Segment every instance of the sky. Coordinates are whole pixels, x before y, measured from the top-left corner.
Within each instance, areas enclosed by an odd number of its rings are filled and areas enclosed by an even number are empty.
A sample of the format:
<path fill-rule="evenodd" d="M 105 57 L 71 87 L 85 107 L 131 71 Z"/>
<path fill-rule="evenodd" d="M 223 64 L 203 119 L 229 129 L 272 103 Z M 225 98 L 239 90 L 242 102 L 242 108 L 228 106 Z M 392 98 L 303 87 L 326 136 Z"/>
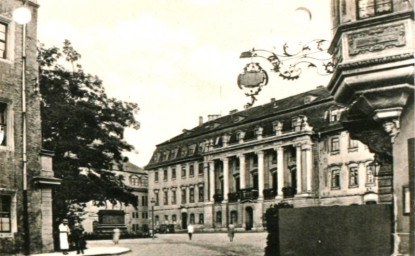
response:
<path fill-rule="evenodd" d="M 82 56 L 80 63 L 86 72 L 96 75 L 102 79 L 108 95 L 126 101 L 138 103 L 140 110 L 136 116 L 141 125 L 140 130 L 126 129 L 125 139 L 135 147 L 135 151 L 126 153 L 132 163 L 142 167 L 148 163 L 157 145 L 181 133 L 183 129 L 191 129 L 197 126 L 201 115 L 206 122 L 207 115 L 214 114 L 226 115 L 233 109 L 243 110 L 243 107 L 249 100 L 237 86 L 237 77 L 250 59 L 239 59 L 240 53 L 254 48 L 282 52 L 282 45 L 287 42 L 292 50 L 302 43 L 317 39 L 331 40 L 329 0 L 69 0 L 37 0 L 40 5 L 38 19 L 38 40 L 48 46 L 61 47 L 65 39 L 70 40 L 73 46 Z M 269 83 L 262 90 L 255 105 L 267 103 L 272 98 L 280 99 L 313 89 L 320 85 L 326 86 L 331 77 L 318 75 L 312 70 L 304 70 L 299 80 L 291 81 L 283 80 L 275 73 L 270 72 L 270 63 L 261 62 L 261 66 L 266 70 L 269 76 Z M 294 11 L 300 7 L 307 8 L 311 14 L 311 19 L 308 23 Z"/>

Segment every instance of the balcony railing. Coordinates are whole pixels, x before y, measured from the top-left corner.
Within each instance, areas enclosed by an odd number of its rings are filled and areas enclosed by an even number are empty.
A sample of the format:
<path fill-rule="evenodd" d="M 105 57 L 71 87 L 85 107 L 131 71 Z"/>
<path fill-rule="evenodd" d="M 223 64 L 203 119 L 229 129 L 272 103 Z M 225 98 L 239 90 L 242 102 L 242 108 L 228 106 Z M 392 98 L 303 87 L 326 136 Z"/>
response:
<path fill-rule="evenodd" d="M 248 188 L 240 190 L 240 199 L 243 200 L 253 200 L 258 198 L 258 191 L 252 188 Z"/>
<path fill-rule="evenodd" d="M 217 203 L 221 203 L 223 200 L 223 194 L 219 194 L 217 193 L 213 195 L 214 199 L 214 202 Z"/>
<path fill-rule="evenodd" d="M 264 189 L 263 191 L 265 200 L 266 199 L 274 199 L 277 195 L 277 189 L 275 188 L 271 188 L 269 189 Z"/>
<path fill-rule="evenodd" d="M 237 202 L 240 197 L 240 193 L 238 192 L 231 192 L 233 193 L 228 193 L 228 198 L 229 202 Z"/>
<path fill-rule="evenodd" d="M 285 198 L 293 198 L 296 193 L 297 193 L 296 188 L 292 187 L 283 187 L 282 190 L 284 199 Z"/>

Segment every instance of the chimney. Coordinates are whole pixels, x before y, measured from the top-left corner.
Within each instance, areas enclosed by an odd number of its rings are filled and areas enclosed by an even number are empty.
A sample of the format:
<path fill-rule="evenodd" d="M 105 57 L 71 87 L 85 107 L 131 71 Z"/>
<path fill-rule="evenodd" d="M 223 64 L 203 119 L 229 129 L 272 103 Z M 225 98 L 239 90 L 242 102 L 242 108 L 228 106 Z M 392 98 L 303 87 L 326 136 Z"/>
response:
<path fill-rule="evenodd" d="M 271 98 L 270 101 L 271 102 L 275 102 L 275 98 Z"/>
<path fill-rule="evenodd" d="M 199 116 L 199 126 L 203 124 L 203 116 Z"/>
<path fill-rule="evenodd" d="M 214 115 L 208 115 L 208 121 L 211 121 L 216 119 L 220 117 L 220 115 L 216 114 Z"/>

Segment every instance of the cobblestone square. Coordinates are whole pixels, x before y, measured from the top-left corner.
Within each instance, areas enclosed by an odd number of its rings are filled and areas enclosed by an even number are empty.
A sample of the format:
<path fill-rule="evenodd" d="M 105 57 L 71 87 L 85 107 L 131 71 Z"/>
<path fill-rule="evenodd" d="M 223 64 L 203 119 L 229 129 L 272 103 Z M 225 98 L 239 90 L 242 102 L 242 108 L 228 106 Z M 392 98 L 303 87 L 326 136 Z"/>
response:
<path fill-rule="evenodd" d="M 158 234 L 154 240 L 150 239 L 125 239 L 120 241 L 119 246 L 131 248 L 131 252 L 123 255 L 130 256 L 142 255 L 163 256 L 185 256 L 189 255 L 208 256 L 222 256 L 226 255 L 251 256 L 260 256 L 264 255 L 264 249 L 266 245 L 266 239 L 267 233 L 263 232 L 259 233 L 236 233 L 234 241 L 230 242 L 226 233 L 198 233 L 194 234 L 191 242 L 188 238 L 187 234 Z M 88 245 L 95 247 L 102 246 L 106 247 L 112 245 L 112 241 L 108 240 L 102 240 L 100 241 L 88 241 Z"/>

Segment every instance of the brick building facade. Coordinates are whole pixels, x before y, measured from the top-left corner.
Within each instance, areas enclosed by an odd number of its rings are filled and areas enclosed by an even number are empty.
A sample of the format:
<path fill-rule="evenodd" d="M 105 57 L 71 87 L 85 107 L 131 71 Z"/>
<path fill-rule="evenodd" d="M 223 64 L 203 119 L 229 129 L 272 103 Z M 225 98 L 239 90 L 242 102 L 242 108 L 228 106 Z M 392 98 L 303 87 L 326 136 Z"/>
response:
<path fill-rule="evenodd" d="M 22 6 L 24 1 L 12 0 L 1 0 L 0 5 L 0 141 L 0 254 L 5 255 L 24 252 L 44 252 L 53 250 L 52 229 L 51 188 L 58 184 L 60 180 L 53 178 L 52 161 L 53 153 L 41 149 L 41 135 L 40 98 L 37 92 L 38 65 L 36 59 L 37 51 L 36 47 L 37 39 L 37 12 L 38 6 L 36 1 L 27 1 L 25 5 L 31 11 L 32 19 L 26 26 L 26 40 L 25 44 L 26 56 L 25 75 L 26 81 L 24 95 L 22 93 L 23 63 L 23 26 L 13 21 L 12 14 L 15 9 Z M 23 97 L 26 101 L 26 112 L 24 113 L 22 106 Z M 24 148 L 26 148 L 27 161 L 24 161 Z M 22 185 L 27 179 L 27 190 Z M 26 129 L 23 129 L 23 122 L 26 118 Z M 23 200 L 27 191 L 27 204 Z"/>

